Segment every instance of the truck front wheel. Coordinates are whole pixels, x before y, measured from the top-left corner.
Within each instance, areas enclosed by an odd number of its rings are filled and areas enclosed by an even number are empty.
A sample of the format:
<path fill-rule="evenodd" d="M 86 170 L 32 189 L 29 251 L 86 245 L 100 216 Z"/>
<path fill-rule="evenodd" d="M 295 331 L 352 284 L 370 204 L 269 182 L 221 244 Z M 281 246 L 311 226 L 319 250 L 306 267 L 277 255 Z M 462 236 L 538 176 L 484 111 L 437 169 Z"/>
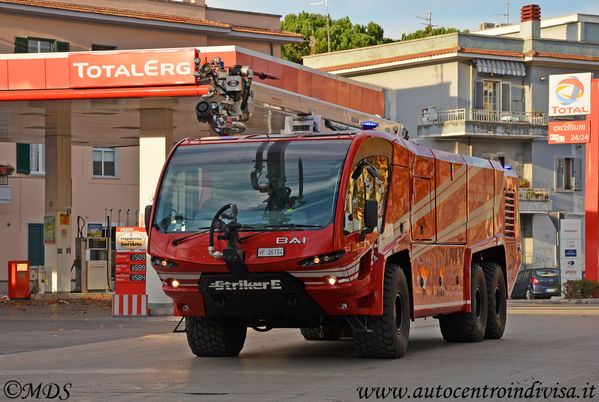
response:
<path fill-rule="evenodd" d="M 186 332 L 189 346 L 192 352 L 198 356 L 238 356 L 243 346 L 245 341 L 247 329 L 245 324 L 239 322 L 232 319 L 221 319 L 209 317 L 186 317 Z"/>
<path fill-rule="evenodd" d="M 354 331 L 354 344 L 361 357 L 376 358 L 398 358 L 403 356 L 407 350 L 410 326 L 410 299 L 408 287 L 405 275 L 400 266 L 392 264 L 387 264 L 385 271 L 383 302 L 383 316 L 370 316 L 368 322 L 368 331 Z"/>

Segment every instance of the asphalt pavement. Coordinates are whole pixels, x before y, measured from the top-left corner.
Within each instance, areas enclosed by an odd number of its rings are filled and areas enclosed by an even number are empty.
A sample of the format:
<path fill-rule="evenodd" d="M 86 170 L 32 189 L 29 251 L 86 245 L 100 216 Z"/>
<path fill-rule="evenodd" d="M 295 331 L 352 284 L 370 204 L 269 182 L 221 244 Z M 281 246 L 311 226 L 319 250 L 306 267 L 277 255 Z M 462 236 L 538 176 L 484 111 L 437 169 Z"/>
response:
<path fill-rule="evenodd" d="M 178 400 L 226 401 L 247 400 L 273 401 L 286 400 L 311 401 L 395 400 L 400 399 L 457 400 L 472 397 L 477 400 L 599 400 L 599 374 L 599 305 L 546 304 L 537 302 L 510 302 L 508 324 L 504 339 L 475 343 L 452 344 L 443 342 L 436 319 L 420 319 L 412 323 L 408 352 L 404 358 L 396 360 L 361 359 L 356 355 L 350 338 L 339 341 L 305 341 L 297 329 L 276 329 L 264 334 L 249 330 L 245 346 L 238 358 L 197 358 L 188 349 L 185 335 L 172 333 L 177 320 L 173 317 L 111 318 L 110 302 L 94 300 L 35 302 L 0 302 L 0 388 L 0 400 L 35 396 L 58 393 L 54 399 L 102 401 L 139 400 L 173 401 Z"/>

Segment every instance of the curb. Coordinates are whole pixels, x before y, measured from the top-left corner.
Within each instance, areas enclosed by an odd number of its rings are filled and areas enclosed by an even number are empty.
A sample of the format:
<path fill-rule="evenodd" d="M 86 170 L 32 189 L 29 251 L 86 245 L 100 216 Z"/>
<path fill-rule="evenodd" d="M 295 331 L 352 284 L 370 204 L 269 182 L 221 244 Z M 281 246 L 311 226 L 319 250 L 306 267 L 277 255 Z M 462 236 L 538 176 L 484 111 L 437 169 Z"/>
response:
<path fill-rule="evenodd" d="M 520 306 L 535 305 L 543 304 L 556 305 L 574 305 L 586 304 L 599 305 L 599 298 L 583 299 L 569 299 L 553 298 L 551 299 L 544 299 L 522 300 L 508 300 L 508 306 L 515 306 L 522 305 Z"/>
<path fill-rule="evenodd" d="M 112 300 L 113 292 L 95 292 L 93 293 L 54 293 L 32 294 L 30 300 L 36 301 L 47 300 L 60 300 L 83 299 L 108 300 Z"/>

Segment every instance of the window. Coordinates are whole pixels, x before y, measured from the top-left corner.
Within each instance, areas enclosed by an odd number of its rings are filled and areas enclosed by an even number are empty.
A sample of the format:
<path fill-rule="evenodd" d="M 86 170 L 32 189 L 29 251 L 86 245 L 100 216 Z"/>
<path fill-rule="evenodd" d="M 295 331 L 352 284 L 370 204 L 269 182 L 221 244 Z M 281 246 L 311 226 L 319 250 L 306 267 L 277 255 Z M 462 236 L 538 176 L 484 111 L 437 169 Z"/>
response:
<path fill-rule="evenodd" d="M 497 111 L 499 107 L 499 83 L 496 81 L 483 81 L 483 105 L 482 109 L 486 111 Z"/>
<path fill-rule="evenodd" d="M 41 175 L 45 174 L 45 144 L 30 144 L 30 174 L 36 174 Z"/>
<path fill-rule="evenodd" d="M 94 51 L 104 51 L 113 50 L 117 49 L 117 46 L 112 45 L 96 44 L 92 44 L 91 46 L 91 50 Z"/>
<path fill-rule="evenodd" d="M 523 238 L 533 238 L 533 215 L 531 214 L 521 214 L 520 217 L 521 234 Z"/>
<path fill-rule="evenodd" d="M 364 228 L 364 221 L 363 216 L 366 199 L 375 199 L 378 204 L 378 230 L 381 231 L 385 209 L 388 178 L 389 174 L 388 159 L 382 156 L 371 156 L 362 160 L 372 165 L 378 170 L 379 174 L 376 178 L 371 176 L 366 169 L 363 169 L 360 175 L 357 179 L 350 179 L 346 200 L 344 219 L 344 232 L 347 234 L 359 231 Z"/>
<path fill-rule="evenodd" d="M 555 190 L 573 190 L 578 191 L 582 189 L 582 162 L 581 158 L 567 157 L 557 157 L 555 160 Z"/>
<path fill-rule="evenodd" d="M 502 152 L 499 152 L 495 153 L 482 153 L 482 158 L 487 159 L 488 159 L 500 162 L 502 166 L 505 166 L 505 154 Z"/>
<path fill-rule="evenodd" d="M 118 149 L 112 148 L 100 148 L 94 147 L 92 150 L 92 175 L 95 177 L 118 177 Z"/>
<path fill-rule="evenodd" d="M 23 37 L 15 37 L 15 53 L 30 53 L 53 52 L 68 52 L 70 47 L 68 42 L 62 42 L 54 39 L 30 37 L 25 38 Z"/>
<path fill-rule="evenodd" d="M 231 144 L 207 144 L 178 147 L 169 161 L 156 199 L 154 221 L 160 231 L 168 233 L 181 232 L 193 232 L 209 228 L 216 212 L 224 205 L 233 203 L 239 206 L 238 222 L 244 225 L 245 230 L 258 231 L 281 230 L 320 230 L 333 222 L 344 163 L 350 142 L 345 140 L 329 140 L 324 148 L 322 141 L 312 140 L 297 141 L 272 141 Z"/>
<path fill-rule="evenodd" d="M 473 108 L 490 112 L 511 112 L 511 84 L 508 82 L 502 82 L 489 80 L 475 81 L 475 104 Z"/>

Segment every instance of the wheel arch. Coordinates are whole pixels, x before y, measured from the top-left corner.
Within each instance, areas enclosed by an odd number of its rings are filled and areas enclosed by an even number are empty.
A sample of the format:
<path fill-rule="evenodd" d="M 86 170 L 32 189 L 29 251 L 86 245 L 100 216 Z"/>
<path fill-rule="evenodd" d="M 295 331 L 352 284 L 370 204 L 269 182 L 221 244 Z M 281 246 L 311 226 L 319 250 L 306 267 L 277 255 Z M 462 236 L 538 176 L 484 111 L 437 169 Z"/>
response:
<path fill-rule="evenodd" d="M 386 263 L 394 264 L 400 266 L 406 278 L 407 282 L 410 300 L 410 316 L 413 321 L 415 317 L 414 314 L 414 304 L 413 291 L 412 272 L 409 251 L 406 249 L 392 255 L 387 258 Z"/>
<path fill-rule="evenodd" d="M 485 262 L 491 262 L 499 264 L 503 273 L 504 279 L 507 285 L 507 276 L 506 253 L 504 245 L 500 245 L 483 250 L 477 252 L 472 255 L 472 264 L 476 263 Z"/>

